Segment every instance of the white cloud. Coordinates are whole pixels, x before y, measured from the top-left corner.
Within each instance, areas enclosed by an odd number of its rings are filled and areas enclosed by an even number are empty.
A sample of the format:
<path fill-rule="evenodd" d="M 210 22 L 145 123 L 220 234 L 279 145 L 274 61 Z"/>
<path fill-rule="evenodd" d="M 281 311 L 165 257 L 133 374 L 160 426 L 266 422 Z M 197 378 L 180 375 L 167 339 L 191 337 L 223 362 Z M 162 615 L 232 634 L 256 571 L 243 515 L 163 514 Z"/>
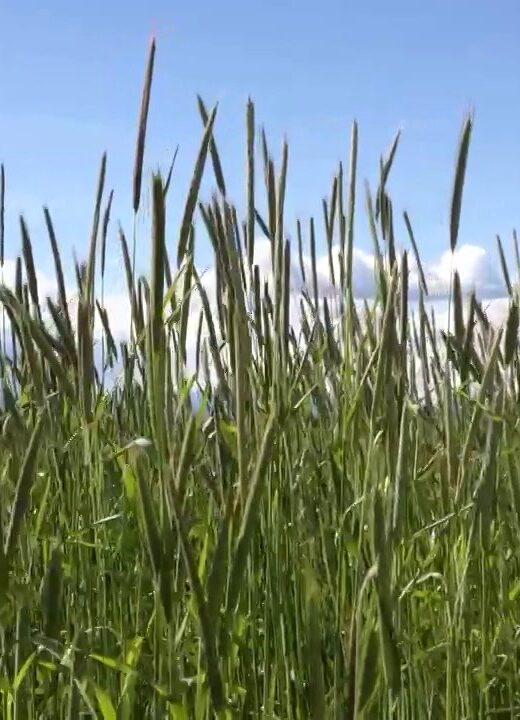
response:
<path fill-rule="evenodd" d="M 464 297 L 474 289 L 492 325 L 497 326 L 503 324 L 507 316 L 509 300 L 503 296 L 505 290 L 498 264 L 483 247 L 472 245 L 462 245 L 453 253 L 445 252 L 436 260 L 422 267 L 426 276 L 430 298 L 429 307 L 434 309 L 437 330 L 448 329 L 448 299 L 452 268 L 458 270 Z M 375 296 L 375 259 L 373 255 L 356 248 L 353 255 L 353 281 L 355 298 L 369 300 Z M 291 255 L 290 277 L 291 289 L 291 323 L 297 334 L 300 326 L 300 302 L 303 285 L 298 254 L 293 245 Z M 329 306 L 334 317 L 334 301 L 339 299 L 337 289 L 332 282 L 329 256 L 325 253 L 316 259 L 316 272 L 319 298 L 327 297 L 330 302 Z M 273 283 L 270 240 L 261 239 L 256 242 L 254 262 L 259 266 L 261 276 L 272 289 Z M 409 257 L 410 278 L 409 283 L 412 310 L 418 298 L 418 270 L 412 253 Z M 216 300 L 215 272 L 210 269 L 203 279 L 212 308 Z M 188 354 L 192 359 L 195 355 L 195 329 L 200 305 L 194 297 L 192 309 L 193 332 Z M 304 256 L 303 261 L 306 280 L 306 288 L 312 297 L 312 265 L 310 256 Z M 339 248 L 333 248 L 332 261 L 337 286 L 339 276 Z"/>
<path fill-rule="evenodd" d="M 452 269 L 458 271 L 463 292 L 470 292 L 474 290 L 481 297 L 494 297 L 504 293 L 505 288 L 503 278 L 495 260 L 490 258 L 488 253 L 483 247 L 467 244 L 456 248 L 453 254 L 449 251 L 444 252 L 438 261 L 429 266 L 426 270 L 428 288 L 431 294 L 436 295 L 449 294 L 450 281 Z"/>
<path fill-rule="evenodd" d="M 42 300 L 46 297 L 55 294 L 56 290 L 56 283 L 55 279 L 50 277 L 36 268 L 35 270 L 40 300 Z M 11 259 L 5 259 L 3 268 L 0 271 L 0 282 L 14 289 L 16 277 L 16 261 Z"/>
<path fill-rule="evenodd" d="M 111 332 L 116 342 L 126 340 L 128 337 L 130 326 L 130 303 L 127 293 L 119 292 L 105 294 L 103 306 L 107 313 L 109 319 Z M 94 332 L 96 337 L 101 337 L 103 331 L 99 315 L 97 315 Z"/>
<path fill-rule="evenodd" d="M 466 244 L 458 247 L 453 254 L 448 250 L 431 263 L 424 264 L 423 268 L 430 296 L 437 297 L 447 296 L 450 291 L 450 281 L 452 270 L 457 270 L 459 274 L 463 293 L 467 294 L 474 289 L 480 298 L 494 298 L 504 294 L 505 287 L 501 272 L 495 257 L 491 257 L 488 251 L 480 246 Z M 358 299 L 372 298 L 375 293 L 375 255 L 354 247 L 352 273 L 354 294 Z M 328 252 L 317 258 L 316 264 L 319 297 L 333 297 L 336 293 L 332 280 Z M 262 276 L 271 278 L 271 250 L 270 241 L 262 239 L 255 243 L 255 263 L 259 266 Z M 299 292 L 303 286 L 299 260 L 294 245 L 291 254 L 291 287 L 294 292 Z M 409 287 L 412 298 L 417 297 L 419 282 L 419 274 L 413 253 L 409 253 L 408 259 L 409 271 Z M 312 266 L 310 256 L 306 255 L 303 259 L 307 287 L 312 288 Z M 337 246 L 332 249 L 332 260 L 335 279 L 337 284 L 339 277 L 339 250 Z"/>
<path fill-rule="evenodd" d="M 452 267 L 459 271 L 464 295 L 474 289 L 480 299 L 489 299 L 483 304 L 492 325 L 502 324 L 507 316 L 508 301 L 504 296 L 504 285 L 498 263 L 484 248 L 473 245 L 462 245 L 452 254 L 446 251 L 435 261 L 424 266 L 430 296 L 436 299 L 434 303 L 438 329 L 447 327 L 448 314 L 446 298 L 448 293 Z M 127 339 L 130 325 L 130 305 L 127 294 L 117 281 L 106 285 L 103 304 L 108 314 L 111 330 L 116 342 Z M 373 255 L 355 247 L 353 257 L 353 283 L 355 296 L 360 299 L 371 299 L 375 293 L 375 263 Z M 291 322 L 297 332 L 299 323 L 300 302 L 303 285 L 297 248 L 294 243 L 291 248 L 290 284 L 291 288 Z M 319 298 L 327 297 L 331 302 L 331 310 L 334 311 L 334 300 L 338 298 L 337 291 L 332 281 L 328 254 L 324 253 L 316 259 L 316 272 Z M 273 283 L 270 240 L 262 238 L 256 241 L 254 261 L 258 265 L 262 281 L 267 281 L 272 293 Z M 198 293 L 195 289 L 190 304 L 190 316 L 187 341 L 188 361 L 191 369 L 195 364 L 196 333 L 202 304 Z M 216 274 L 213 267 L 199 272 L 212 310 L 216 304 Z M 57 294 L 55 279 L 38 270 L 37 277 L 41 299 Z M 410 277 L 409 281 L 411 300 L 417 299 L 418 271 L 412 254 L 409 254 Z M 4 266 L 4 282 L 13 288 L 15 280 L 15 262 L 7 259 Z M 307 289 L 312 297 L 312 265 L 310 256 L 305 256 L 303 260 Z M 339 278 L 338 248 L 333 248 L 332 258 L 337 286 Z M 96 315 L 95 336 L 99 341 L 102 334 L 102 324 Z M 76 318 L 76 303 L 71 301 L 71 317 Z"/>

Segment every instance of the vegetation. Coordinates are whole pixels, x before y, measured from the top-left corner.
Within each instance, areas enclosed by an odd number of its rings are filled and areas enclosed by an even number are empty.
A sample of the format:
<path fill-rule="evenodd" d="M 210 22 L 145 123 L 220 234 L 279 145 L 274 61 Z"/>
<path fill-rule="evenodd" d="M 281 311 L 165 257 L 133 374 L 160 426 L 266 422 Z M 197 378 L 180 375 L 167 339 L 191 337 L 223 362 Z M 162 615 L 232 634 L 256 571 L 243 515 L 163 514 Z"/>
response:
<path fill-rule="evenodd" d="M 405 221 L 420 279 L 418 312 L 409 310 L 409 254 L 396 252 L 392 204 L 386 188 L 399 137 L 381 164 L 380 184 L 373 196 L 366 189 L 366 207 L 376 258 L 377 297 L 361 311 L 352 294 L 352 274 L 356 194 L 357 126 L 352 127 L 349 173 L 340 166 L 323 209 L 331 279 L 339 302 L 320 298 L 317 285 L 315 224 L 310 222 L 310 270 L 301 259 L 303 288 L 296 321 L 290 314 L 290 243 L 283 223 L 288 152 L 285 144 L 278 173 L 262 133 L 257 163 L 254 105 L 247 104 L 247 211 L 243 224 L 229 201 L 213 131 L 216 115 L 199 102 L 204 131 L 178 235 L 174 272 L 167 251 L 165 203 L 171 176 L 153 175 L 150 278 L 134 277 L 134 251 L 120 232 L 132 312 L 130 339 L 116 347 L 103 301 L 104 267 L 111 198 L 105 196 L 105 157 L 101 167 L 88 259 L 77 267 L 77 314 L 73 316 L 50 214 L 44 213 L 56 267 L 58 296 L 40 299 L 29 235 L 24 223 L 15 287 L 0 289 L 4 314 L 0 475 L 0 685 L 2 718 L 245 718 L 322 719 L 327 718 L 514 718 L 520 714 L 520 516 L 518 296 L 503 262 L 511 302 L 505 333 L 492 328 L 474 295 L 465 309 L 458 275 L 453 273 L 453 329 L 441 336 L 426 309 L 427 288 L 408 215 Z M 205 229 L 214 248 L 217 304 L 212 307 L 193 261 L 196 219 Z M 456 163 L 449 242 L 456 247 L 472 122 L 464 122 Z M 134 174 L 134 212 L 139 212 L 147 117 L 155 50 L 152 43 L 143 96 Z M 186 351 L 190 306 L 200 301 L 195 376 L 186 369 Z M 254 263 L 254 241 L 261 230 L 272 248 L 272 281 L 267 283 Z M 198 197 L 203 172 L 213 172 L 218 190 L 209 203 Z M 94 359 L 94 321 L 103 324 L 102 367 Z M 109 387 L 105 374 L 120 362 L 121 381 Z M 254 196 L 257 172 L 265 174 L 265 199 Z M 304 228 L 297 224 L 298 254 L 304 257 Z M 1 253 L 3 262 L 4 175 L 2 170 Z M 203 400 L 198 409 L 192 405 L 192 390 L 198 387 Z"/>

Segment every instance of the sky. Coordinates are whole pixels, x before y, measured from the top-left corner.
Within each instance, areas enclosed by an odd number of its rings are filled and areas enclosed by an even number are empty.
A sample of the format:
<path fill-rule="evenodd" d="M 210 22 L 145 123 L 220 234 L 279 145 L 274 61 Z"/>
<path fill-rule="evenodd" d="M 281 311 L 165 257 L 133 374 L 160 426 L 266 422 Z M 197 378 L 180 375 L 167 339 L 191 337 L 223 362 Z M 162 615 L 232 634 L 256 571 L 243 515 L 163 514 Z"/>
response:
<path fill-rule="evenodd" d="M 176 247 L 178 222 L 202 132 L 195 96 L 200 94 L 208 106 L 218 102 L 216 136 L 231 197 L 242 210 L 245 190 L 245 106 L 249 96 L 255 101 L 257 127 L 264 126 L 277 166 L 284 136 L 290 143 L 286 215 L 288 232 L 293 236 L 296 218 L 321 217 L 321 200 L 328 192 L 340 159 L 348 168 L 350 128 L 355 118 L 359 125 L 359 199 L 356 238 L 359 273 L 371 251 L 362 196 L 364 178 L 376 187 L 380 155 L 386 152 L 398 128 L 403 134 L 388 188 L 394 202 L 398 244 L 408 246 L 401 212 L 408 210 L 423 257 L 434 279 L 446 272 L 450 200 L 457 143 L 465 112 L 474 111 L 474 124 L 463 207 L 457 264 L 467 281 L 486 288 L 489 295 L 504 294 L 494 243 L 498 232 L 510 253 L 512 228 L 520 225 L 520 86 L 518 82 L 520 5 L 514 0 L 483 1 L 337 0 L 275 2 L 271 0 L 174 3 L 165 1 L 72 3 L 61 0 L 3 2 L 0 17 L 1 84 L 0 159 L 6 167 L 6 257 L 12 262 L 20 250 L 19 216 L 22 212 L 29 225 L 42 284 L 52 286 L 52 263 L 41 206 L 50 208 L 66 265 L 70 271 L 73 252 L 85 258 L 90 231 L 97 176 L 102 152 L 108 153 L 107 186 L 115 191 L 107 270 L 114 308 L 124 287 L 117 234 L 118 221 L 130 237 L 132 230 L 131 193 L 136 127 L 148 44 L 152 31 L 158 40 L 145 161 L 145 180 L 160 166 L 165 173 L 177 144 L 179 152 L 168 203 L 168 247 L 173 256 Z M 139 270 L 146 272 L 150 258 L 146 197 L 137 225 Z M 196 262 L 210 270 L 213 256 L 201 235 Z M 210 171 L 205 186 L 208 198 L 213 183 Z"/>

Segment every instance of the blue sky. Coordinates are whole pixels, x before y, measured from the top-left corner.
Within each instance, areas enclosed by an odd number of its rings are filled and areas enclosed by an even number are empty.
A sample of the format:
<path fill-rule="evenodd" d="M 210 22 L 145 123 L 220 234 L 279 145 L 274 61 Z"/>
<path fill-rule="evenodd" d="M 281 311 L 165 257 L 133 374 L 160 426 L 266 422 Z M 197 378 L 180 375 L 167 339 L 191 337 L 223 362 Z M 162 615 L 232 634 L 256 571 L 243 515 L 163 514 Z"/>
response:
<path fill-rule="evenodd" d="M 321 214 L 321 202 L 340 159 L 347 165 L 351 120 L 358 119 L 360 134 L 360 181 L 367 177 L 375 184 L 380 154 L 386 150 L 399 126 L 404 132 L 390 186 L 398 217 L 398 238 L 406 242 L 400 217 L 403 208 L 409 210 L 424 258 L 433 263 L 448 246 L 448 217 L 455 151 L 463 116 L 470 107 L 476 110 L 460 239 L 493 250 L 496 231 L 508 245 L 512 228 L 520 225 L 520 87 L 518 83 L 520 5 L 512 0 L 490 3 L 465 0 L 323 1 L 237 1 L 174 3 L 161 0 L 151 3 L 30 1 L 3 4 L 0 23 L 1 81 L 0 156 L 7 170 L 8 256 L 14 257 L 20 248 L 17 218 L 21 211 L 27 217 L 41 271 L 53 272 L 40 208 L 46 203 L 52 211 L 64 256 L 71 259 L 73 247 L 83 255 L 89 235 L 96 179 L 102 151 L 108 152 L 108 185 L 115 190 L 114 216 L 131 235 L 131 181 L 136 125 L 147 46 L 151 30 L 155 28 L 158 45 L 146 158 L 147 173 L 159 165 L 166 169 L 176 144 L 180 148 L 169 205 L 169 247 L 173 254 L 176 243 L 176 225 L 202 131 L 195 98 L 199 92 L 208 104 L 219 102 L 216 134 L 231 195 L 241 207 L 244 188 L 245 103 L 250 94 L 256 103 L 257 125 L 264 124 L 276 159 L 285 133 L 290 143 L 287 221 Z M 112 224 L 110 266 L 114 282 L 121 278 L 116 223 Z M 143 270 L 149 262 L 145 218 L 140 221 L 138 261 Z M 358 226 L 358 243 L 367 250 L 364 215 Z M 204 243 L 197 254 L 203 265 L 212 261 Z"/>

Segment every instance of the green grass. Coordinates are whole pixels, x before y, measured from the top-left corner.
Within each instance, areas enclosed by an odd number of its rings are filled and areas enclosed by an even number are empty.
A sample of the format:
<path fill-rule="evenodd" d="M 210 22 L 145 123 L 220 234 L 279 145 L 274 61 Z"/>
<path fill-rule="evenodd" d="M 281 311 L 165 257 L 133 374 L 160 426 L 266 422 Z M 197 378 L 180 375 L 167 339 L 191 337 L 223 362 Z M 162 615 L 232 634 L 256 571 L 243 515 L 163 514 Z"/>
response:
<path fill-rule="evenodd" d="M 441 337 L 425 307 L 427 291 L 410 218 L 403 217 L 421 279 L 418 312 L 411 312 L 407 253 L 396 249 L 392 203 L 386 188 L 399 137 L 381 163 L 380 183 L 373 195 L 366 187 L 365 206 L 376 258 L 377 297 L 364 314 L 352 294 L 352 266 L 357 180 L 357 126 L 353 125 L 348 173 L 340 166 L 324 206 L 324 222 L 289 229 L 283 221 L 289 149 L 276 169 L 264 134 L 257 138 L 253 103 L 246 106 L 246 217 L 240 218 L 229 200 L 213 131 L 218 116 L 198 99 L 204 131 L 177 238 L 165 219 L 165 200 L 171 177 L 152 176 L 152 223 L 149 277 L 135 277 L 136 229 L 131 244 L 120 234 L 132 314 L 130 340 L 117 348 L 103 304 L 106 243 L 112 196 L 105 191 L 105 156 L 102 161 L 88 259 L 77 267 L 77 315 L 71 317 L 59 249 L 48 211 L 45 216 L 57 272 L 57 297 L 40 297 L 28 231 L 22 221 L 22 249 L 14 288 L 0 291 L 5 323 L 1 371 L 5 399 L 0 440 L 0 717 L 27 720 L 39 718 L 247 718 L 319 720 L 326 718 L 514 718 L 520 715 L 520 481 L 518 295 L 502 260 L 512 305 L 504 334 L 491 328 L 475 296 L 465 310 L 458 276 L 453 276 L 453 328 Z M 204 225 L 214 250 L 218 293 L 212 308 L 194 264 L 195 223 Z M 464 122 L 455 169 L 448 247 L 456 248 L 472 122 Z M 185 365 L 190 310 L 197 297 L 201 307 L 196 360 L 203 397 L 212 410 L 193 412 L 189 392 L 198 382 Z M 134 176 L 133 211 L 139 213 L 146 126 L 155 51 L 152 45 L 144 90 Z M 316 241 L 325 237 L 339 307 L 318 296 Z M 290 311 L 290 255 L 297 252 L 306 284 L 297 321 Z M 257 233 L 264 233 L 271 242 L 273 279 L 267 286 L 253 262 Z M 209 203 L 199 195 L 202 175 L 213 172 L 218 192 Z M 103 368 L 95 367 L 94 346 L 96 316 L 103 326 Z M 104 375 L 119 359 L 122 381 L 109 388 Z M 255 197 L 255 177 L 265 177 L 265 195 Z M 3 258 L 4 174 L 2 169 L 1 248 Z M 311 268 L 301 260 L 310 243 Z M 210 386 L 202 380 L 208 373 L 218 380 Z M 298 247 L 285 239 L 294 232 Z M 176 245 L 175 263 L 167 251 Z"/>

